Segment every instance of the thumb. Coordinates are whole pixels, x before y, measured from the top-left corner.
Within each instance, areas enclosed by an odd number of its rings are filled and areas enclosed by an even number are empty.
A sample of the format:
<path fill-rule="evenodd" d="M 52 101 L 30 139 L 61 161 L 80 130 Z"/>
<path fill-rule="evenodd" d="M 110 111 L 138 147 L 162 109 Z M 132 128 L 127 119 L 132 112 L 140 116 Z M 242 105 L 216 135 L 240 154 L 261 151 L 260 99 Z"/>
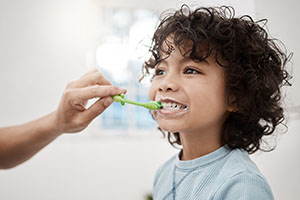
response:
<path fill-rule="evenodd" d="M 83 112 L 84 116 L 83 117 L 88 120 L 91 121 L 103 112 L 107 107 L 113 103 L 113 101 L 112 97 L 108 96 L 106 97 L 104 97 L 98 100 L 93 104 L 86 110 Z"/>

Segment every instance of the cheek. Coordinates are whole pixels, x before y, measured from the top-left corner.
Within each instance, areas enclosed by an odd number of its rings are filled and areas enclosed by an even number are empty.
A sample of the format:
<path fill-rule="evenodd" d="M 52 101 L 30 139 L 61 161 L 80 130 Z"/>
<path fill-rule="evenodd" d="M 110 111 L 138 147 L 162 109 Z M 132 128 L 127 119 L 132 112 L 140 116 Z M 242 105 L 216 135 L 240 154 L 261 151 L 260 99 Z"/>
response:
<path fill-rule="evenodd" d="M 155 96 L 155 85 L 153 84 L 151 84 L 149 91 L 148 95 L 149 93 L 149 98 L 150 100 L 154 100 Z"/>
<path fill-rule="evenodd" d="M 226 95 L 225 89 L 223 85 L 219 85 L 219 87 L 216 86 L 214 89 L 215 92 L 213 94 L 211 98 L 212 102 L 213 101 L 215 105 L 218 105 L 219 109 L 226 110 L 227 108 L 228 103 L 227 98 L 227 93 Z"/>
<path fill-rule="evenodd" d="M 197 92 L 192 92 L 192 104 L 194 109 L 193 110 L 199 114 L 196 115 L 209 115 L 213 113 L 217 114 L 218 113 L 223 114 L 226 110 L 227 103 L 226 98 L 224 91 L 224 89 L 219 87 L 208 87 L 204 88 L 198 87 Z"/>

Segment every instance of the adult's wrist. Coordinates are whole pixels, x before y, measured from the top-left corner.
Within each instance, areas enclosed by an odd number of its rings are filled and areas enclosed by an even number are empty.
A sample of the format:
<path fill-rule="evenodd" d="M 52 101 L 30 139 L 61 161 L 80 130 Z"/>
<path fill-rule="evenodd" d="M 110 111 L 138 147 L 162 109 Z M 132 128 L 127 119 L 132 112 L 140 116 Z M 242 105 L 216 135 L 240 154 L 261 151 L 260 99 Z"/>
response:
<path fill-rule="evenodd" d="M 57 120 L 57 115 L 56 111 L 53 112 L 44 117 L 44 120 L 42 120 L 42 124 L 45 126 L 42 128 L 46 129 L 44 131 L 49 134 L 49 136 L 57 137 L 63 133 L 63 131 L 59 128 Z"/>

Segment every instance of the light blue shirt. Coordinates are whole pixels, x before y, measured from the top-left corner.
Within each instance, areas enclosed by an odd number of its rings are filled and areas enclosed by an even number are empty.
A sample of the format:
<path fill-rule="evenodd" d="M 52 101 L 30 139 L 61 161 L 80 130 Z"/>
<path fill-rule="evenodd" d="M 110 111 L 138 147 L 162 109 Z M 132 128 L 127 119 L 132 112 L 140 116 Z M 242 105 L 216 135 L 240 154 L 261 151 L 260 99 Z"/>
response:
<path fill-rule="evenodd" d="M 154 200 L 273 200 L 274 198 L 271 190 L 266 180 L 254 163 L 249 157 L 247 152 L 243 150 L 237 149 L 232 150 L 224 146 L 211 153 L 193 160 L 185 161 L 181 161 L 178 154 L 174 156 L 157 170 L 154 181 L 153 196 Z"/>

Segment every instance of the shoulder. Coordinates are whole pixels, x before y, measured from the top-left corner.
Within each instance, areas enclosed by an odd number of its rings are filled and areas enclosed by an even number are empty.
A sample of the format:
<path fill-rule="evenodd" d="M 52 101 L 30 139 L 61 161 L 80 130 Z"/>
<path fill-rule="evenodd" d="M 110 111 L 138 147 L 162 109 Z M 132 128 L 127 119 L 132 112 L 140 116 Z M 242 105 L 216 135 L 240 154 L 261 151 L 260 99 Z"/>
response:
<path fill-rule="evenodd" d="M 158 180 L 159 180 L 162 175 L 167 176 L 168 176 L 168 173 L 166 172 L 172 172 L 172 170 L 174 167 L 178 154 L 177 154 L 173 156 L 158 168 L 155 174 L 154 181 L 154 186 L 155 186 Z"/>
<path fill-rule="evenodd" d="M 258 175 L 258 174 L 250 172 L 242 172 L 240 173 L 235 175 L 226 180 L 219 188 L 215 194 L 214 197 L 215 200 L 225 200 L 229 199 L 242 200 L 253 200 L 251 199 L 260 200 L 272 200 L 274 199 L 270 188 L 267 182 L 263 177 Z"/>
<path fill-rule="evenodd" d="M 263 175 L 261 173 L 254 162 L 251 160 L 247 152 L 243 150 L 239 149 L 234 149 L 233 151 L 232 149 L 224 164 L 223 169 L 230 172 L 229 175 L 234 176 L 235 174 L 239 174 L 245 172 L 256 174 L 260 176 L 261 175 Z"/>
<path fill-rule="evenodd" d="M 227 199 L 248 200 L 252 199 L 259 200 L 270 200 L 274 199 L 270 188 L 265 178 L 261 173 L 253 161 L 249 158 L 248 153 L 242 150 L 236 149 L 232 150 L 230 154 L 226 160 L 220 172 L 218 180 L 218 187 L 216 191 L 214 199 L 218 199 L 222 200 Z"/>

